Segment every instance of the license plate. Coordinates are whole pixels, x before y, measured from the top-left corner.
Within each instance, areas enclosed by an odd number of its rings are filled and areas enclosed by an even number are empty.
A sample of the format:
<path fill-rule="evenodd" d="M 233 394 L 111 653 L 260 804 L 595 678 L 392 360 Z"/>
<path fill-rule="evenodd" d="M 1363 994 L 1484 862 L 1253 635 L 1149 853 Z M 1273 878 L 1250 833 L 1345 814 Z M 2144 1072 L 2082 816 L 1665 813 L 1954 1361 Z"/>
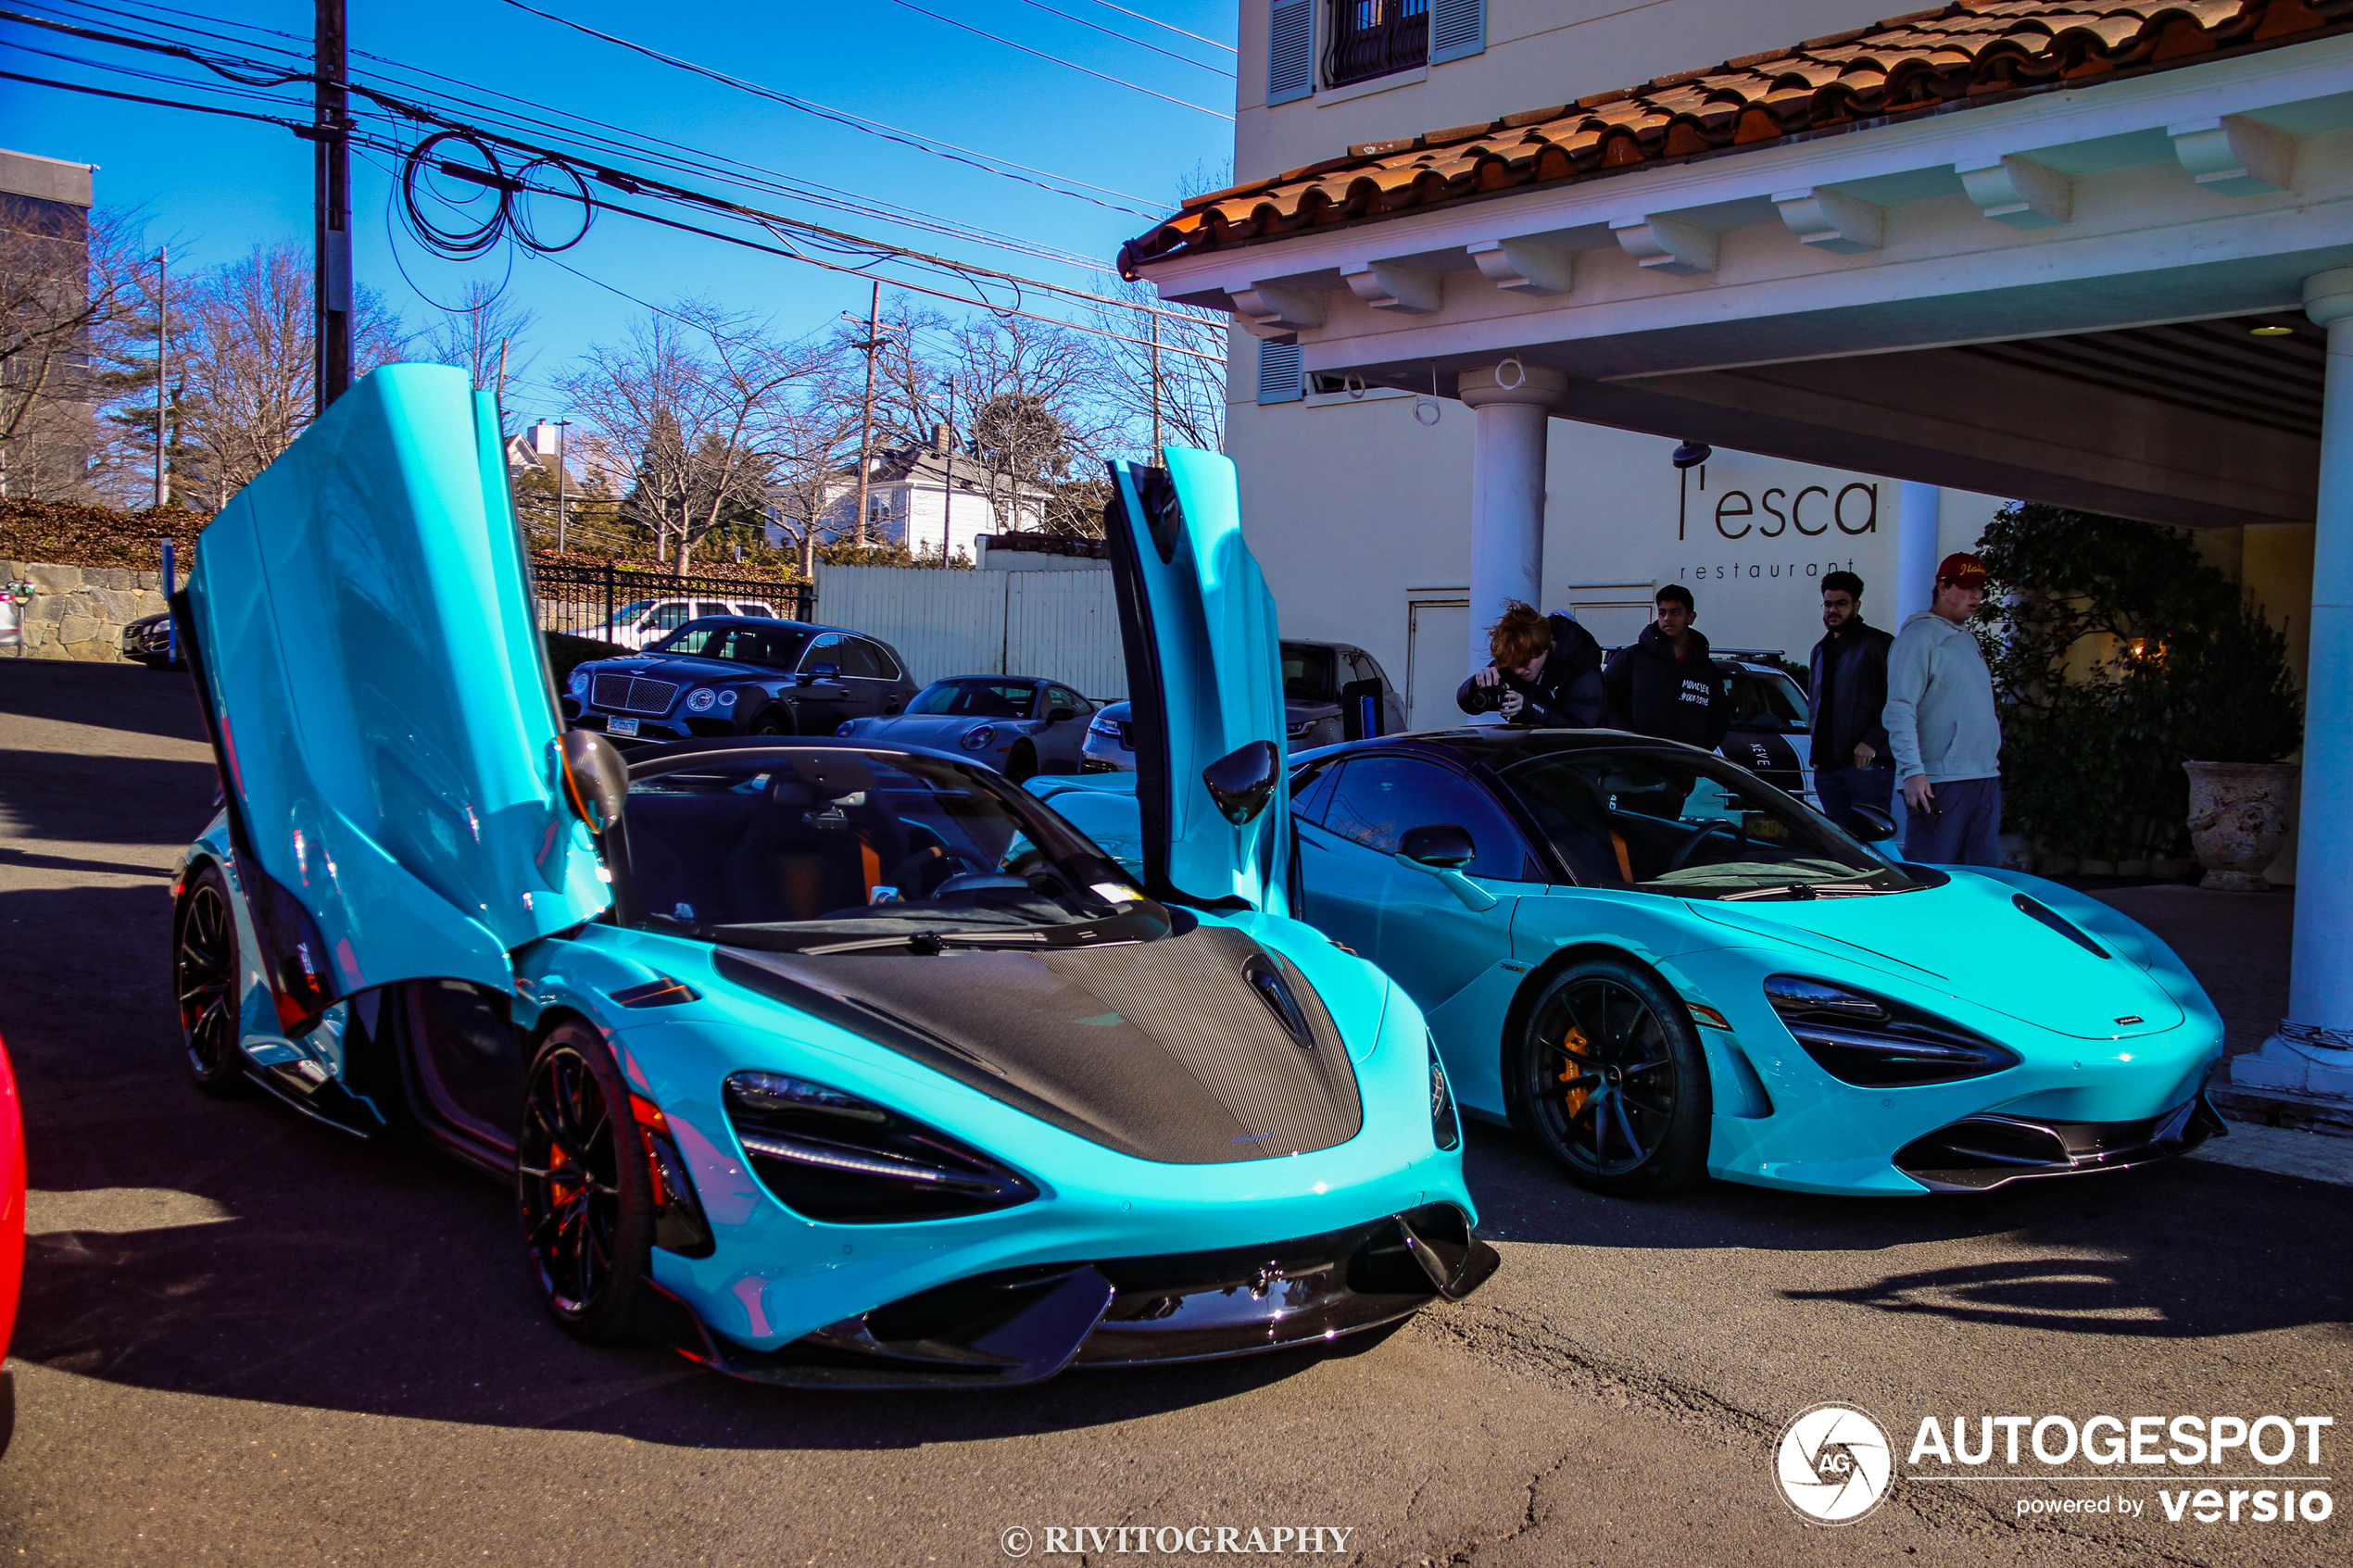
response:
<path fill-rule="evenodd" d="M 608 721 L 607 734 L 627 736 L 636 736 L 639 732 L 639 720 L 632 718 L 613 718 Z"/>

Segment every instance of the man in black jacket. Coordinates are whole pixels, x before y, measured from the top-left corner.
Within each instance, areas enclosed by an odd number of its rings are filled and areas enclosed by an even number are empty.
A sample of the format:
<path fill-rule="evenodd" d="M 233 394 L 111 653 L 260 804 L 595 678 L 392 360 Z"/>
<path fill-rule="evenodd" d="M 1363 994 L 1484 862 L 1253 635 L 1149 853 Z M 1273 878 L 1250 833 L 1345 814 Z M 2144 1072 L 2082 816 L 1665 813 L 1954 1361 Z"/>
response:
<path fill-rule="evenodd" d="M 1543 615 L 1529 606 L 1514 599 L 1489 631 L 1491 662 L 1460 684 L 1456 704 L 1466 714 L 1500 712 L 1507 724 L 1585 728 L 1599 724 L 1602 708 L 1600 683 L 1601 649 L 1592 635 L 1568 615 Z"/>
<path fill-rule="evenodd" d="M 1822 578 L 1822 613 L 1827 633 L 1814 647 L 1810 657 L 1813 722 L 1811 758 L 1818 800 L 1824 814 L 1842 826 L 1850 826 L 1846 812 L 1855 805 L 1869 805 L 1885 813 L 1891 807 L 1894 779 L 1893 757 L 1881 715 L 1887 694 L 1887 671 L 1892 634 L 1865 623 L 1860 609 L 1864 583 L 1852 571 L 1837 571 Z"/>
<path fill-rule="evenodd" d="M 1719 746 L 1732 718 L 1726 681 L 1713 663 L 1706 639 L 1692 628 L 1696 608 L 1691 592 L 1680 583 L 1661 585 L 1655 596 L 1655 619 L 1635 643 L 1617 652 L 1603 673 L 1603 688 L 1612 725 L 1643 734 L 1681 742 L 1712 751 Z"/>

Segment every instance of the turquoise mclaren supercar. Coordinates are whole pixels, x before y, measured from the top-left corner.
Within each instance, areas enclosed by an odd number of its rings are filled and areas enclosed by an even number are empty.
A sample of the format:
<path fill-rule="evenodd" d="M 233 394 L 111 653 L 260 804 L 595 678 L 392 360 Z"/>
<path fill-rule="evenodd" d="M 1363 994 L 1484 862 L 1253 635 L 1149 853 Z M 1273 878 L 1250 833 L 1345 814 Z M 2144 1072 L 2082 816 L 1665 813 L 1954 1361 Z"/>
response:
<path fill-rule="evenodd" d="M 1132 874 L 1054 811 L 969 758 L 862 739 L 686 738 L 619 756 L 600 734 L 564 730 L 541 646 L 492 404 L 454 370 L 402 364 L 364 378 L 210 524 L 177 613 L 216 748 L 225 803 L 178 873 L 171 963 L 192 1075 L 213 1094 L 257 1085 L 306 1113 L 359 1133 L 419 1135 L 514 1187 L 521 1256 L 557 1322 L 591 1342 L 648 1333 L 729 1374 L 805 1386 L 1010 1386 L 1086 1367 L 1181 1361 L 1328 1340 L 1475 1289 L 1496 1258 L 1473 1234 L 1454 1107 L 1418 1007 L 1378 969 L 1287 914 L 1281 695 L 1271 600 L 1239 535 L 1229 465 L 1173 448 L 1165 469 L 1118 469 L 1110 525 L 1134 679 L 1159 694 L 1139 874 Z"/>

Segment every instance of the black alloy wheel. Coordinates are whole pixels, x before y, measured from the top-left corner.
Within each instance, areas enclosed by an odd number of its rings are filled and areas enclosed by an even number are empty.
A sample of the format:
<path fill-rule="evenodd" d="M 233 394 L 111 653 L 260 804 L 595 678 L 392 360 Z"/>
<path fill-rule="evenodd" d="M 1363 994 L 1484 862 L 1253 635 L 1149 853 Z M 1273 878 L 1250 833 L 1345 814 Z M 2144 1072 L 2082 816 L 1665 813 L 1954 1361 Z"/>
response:
<path fill-rule="evenodd" d="M 654 1212 L 648 1152 L 618 1068 L 597 1032 L 579 1022 L 565 1022 L 552 1030 L 535 1057 L 528 1079 L 518 1145 L 517 1188 L 522 1222 L 542 1301 L 562 1327 L 587 1343 L 610 1344 L 627 1336 L 640 1285 L 648 1273 Z"/>
<path fill-rule="evenodd" d="M 174 924 L 173 987 L 191 1076 L 199 1091 L 220 1098 L 234 1095 L 245 1089 L 244 1060 L 238 1042 L 242 973 L 234 919 L 225 875 L 218 866 L 208 864 L 196 874 L 181 901 Z"/>
<path fill-rule="evenodd" d="M 1016 784 L 1024 783 L 1037 774 L 1038 767 L 1035 747 L 1028 741 L 1025 740 L 1015 744 L 1009 756 L 1005 771 L 1007 778 Z"/>
<path fill-rule="evenodd" d="M 1713 1109 L 1705 1055 L 1688 1011 L 1671 991 L 1645 971 L 1619 960 L 1596 958 L 1573 964 L 1552 978 L 1535 1001 L 1507 1075 L 1514 1123 L 1540 1140 L 1577 1183 L 1609 1196 L 1642 1197 L 1669 1192 L 1703 1176 Z"/>

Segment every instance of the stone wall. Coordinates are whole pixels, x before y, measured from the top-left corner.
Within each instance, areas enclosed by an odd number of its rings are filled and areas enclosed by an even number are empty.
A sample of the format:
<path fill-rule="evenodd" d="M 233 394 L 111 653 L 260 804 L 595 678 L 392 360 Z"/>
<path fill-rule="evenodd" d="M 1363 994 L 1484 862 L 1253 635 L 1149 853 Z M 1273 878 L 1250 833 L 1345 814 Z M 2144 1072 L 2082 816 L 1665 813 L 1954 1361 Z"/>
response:
<path fill-rule="evenodd" d="M 24 657 L 120 663 L 120 632 L 130 621 L 167 609 L 160 571 L 78 567 L 0 560 L 0 582 L 31 582 L 35 592 L 30 606 L 11 606 L 22 615 L 20 648 L 0 649 L 0 658 Z"/>

